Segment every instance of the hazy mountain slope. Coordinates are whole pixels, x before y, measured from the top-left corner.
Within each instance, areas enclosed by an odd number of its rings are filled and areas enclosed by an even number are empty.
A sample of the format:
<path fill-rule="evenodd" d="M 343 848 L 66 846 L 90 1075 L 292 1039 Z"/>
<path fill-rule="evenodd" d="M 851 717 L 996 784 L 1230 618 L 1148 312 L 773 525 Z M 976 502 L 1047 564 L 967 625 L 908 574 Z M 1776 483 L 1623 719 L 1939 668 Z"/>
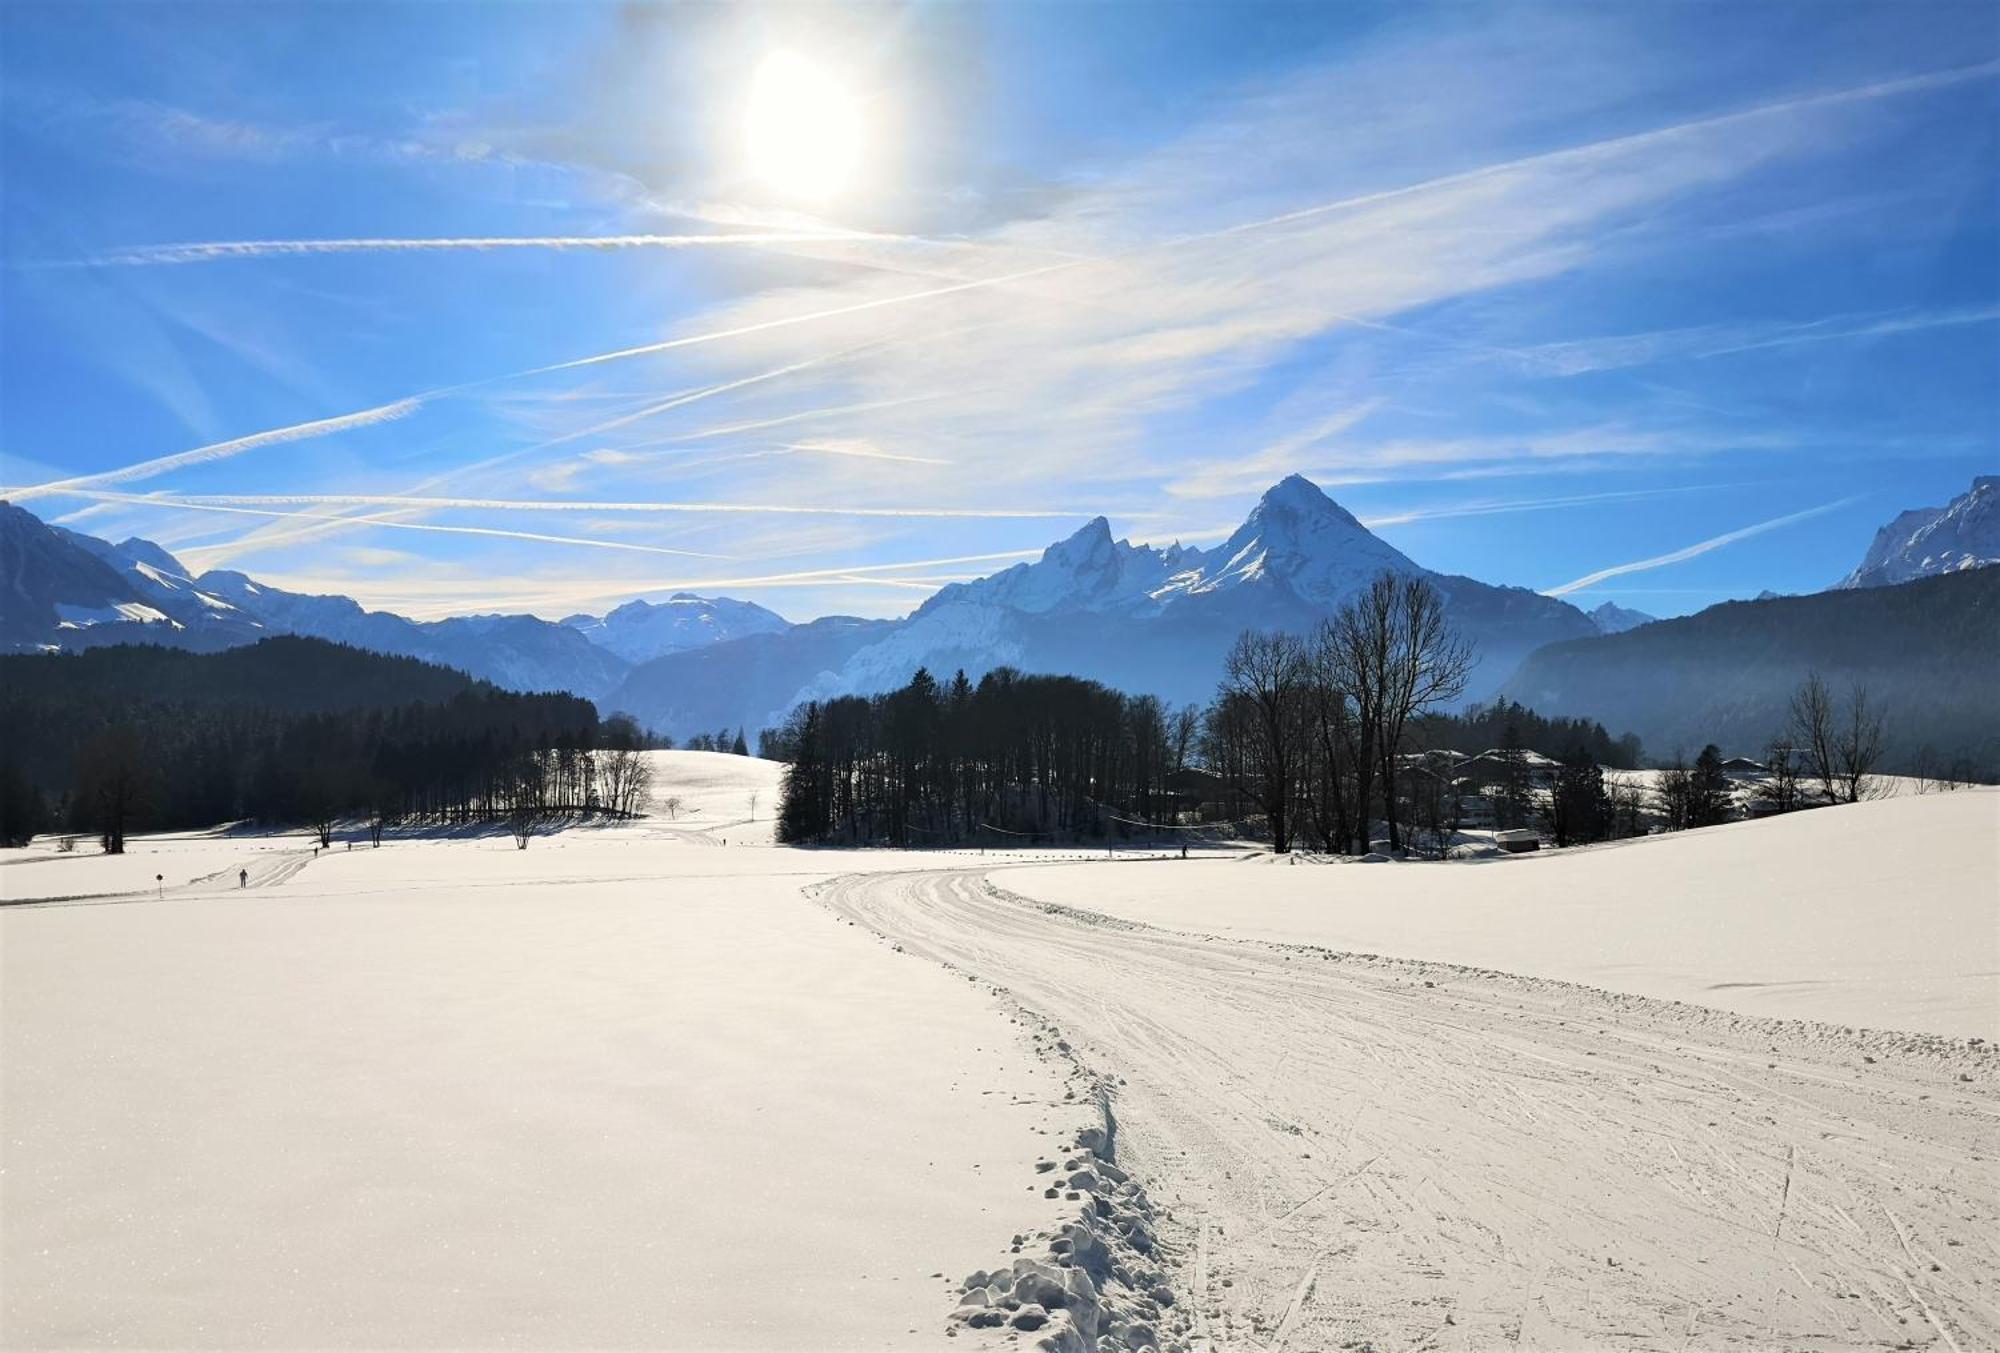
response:
<path fill-rule="evenodd" d="M 420 622 L 387 612 L 370 611 L 345 596 L 294 593 L 258 583 L 238 571 L 212 571 L 197 578 L 195 586 L 257 618 L 266 633 L 300 634 L 454 667 L 511 690 L 563 690 L 594 699 L 613 687 L 629 666 L 624 660 L 595 646 L 574 629 L 530 616 L 486 615 Z"/>
<path fill-rule="evenodd" d="M 636 599 L 600 616 L 581 614 L 565 617 L 562 623 L 580 632 L 586 639 L 631 663 L 641 663 L 666 654 L 756 634 L 777 633 L 790 627 L 790 622 L 761 605 L 725 597 L 706 598 L 680 591 L 661 604 Z"/>
<path fill-rule="evenodd" d="M 1970 489 L 1943 507 L 1907 510 L 1879 530 L 1860 566 L 1835 586 L 1842 589 L 1891 585 L 1937 574 L 2000 563 L 2000 476 L 1976 476 Z"/>
<path fill-rule="evenodd" d="M 751 738 L 792 706 L 794 696 L 821 672 L 837 669 L 872 639 L 893 628 L 896 622 L 830 616 L 774 634 L 758 635 L 670 654 L 634 667 L 598 704 L 606 712 L 629 712 L 647 726 L 679 736 L 743 726 Z"/>
<path fill-rule="evenodd" d="M 1969 755 L 1980 768 L 2000 766 L 2000 569 L 1956 572 L 1892 587 L 1836 590 L 1813 595 L 1721 604 L 1693 616 L 1663 620 L 1623 634 L 1554 645 L 1532 654 L 1501 692 L 1547 714 L 1587 715 L 1637 733 L 1655 756 L 1716 743 L 1729 753 L 1754 754 L 1785 725 L 1789 696 L 1810 671 L 1818 671 L 1839 693 L 1858 680 L 1885 704 L 1893 748 L 1905 762 L 1927 745 L 1946 758 Z"/>

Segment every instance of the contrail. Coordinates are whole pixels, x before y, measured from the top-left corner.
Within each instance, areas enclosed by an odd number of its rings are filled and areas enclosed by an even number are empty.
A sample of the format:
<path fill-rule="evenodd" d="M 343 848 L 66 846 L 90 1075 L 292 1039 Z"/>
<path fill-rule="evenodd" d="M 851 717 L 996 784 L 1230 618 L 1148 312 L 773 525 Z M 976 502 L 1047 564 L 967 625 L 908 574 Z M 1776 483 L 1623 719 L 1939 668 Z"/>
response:
<path fill-rule="evenodd" d="M 872 232 L 831 230 L 807 232 L 754 232 L 678 234 L 634 234 L 610 236 L 550 236 L 287 239 L 194 242 L 120 247 L 93 255 L 76 265 L 137 266 L 188 264 L 233 259 L 332 254 L 511 250 L 610 251 L 641 249 L 687 249 L 724 246 L 854 242 L 893 243 L 923 243 L 917 237 Z"/>
<path fill-rule="evenodd" d="M 1770 115 L 1937 88 L 2000 74 L 2000 60 L 1810 95 L 1503 162 L 1394 188 L 1353 196 L 1215 230 L 1177 237 L 1127 252 L 1140 253 L 1250 232 L 1500 175 L 1531 166 L 1581 160 L 1610 151 L 1628 150 L 1698 131 L 1724 127 Z M 1006 274 L 853 303 L 569 360 L 432 390 L 398 402 L 412 408 L 426 399 L 508 381 L 721 341 L 732 338 L 1058 274 L 1124 256 L 1115 254 L 1100 258 L 1083 257 Z M 320 434 L 342 420 L 334 419 L 273 431 L 260 437 L 287 440 Z M 123 479 L 159 472 L 148 464 L 105 473 Z M 48 490 L 45 485 L 12 491 L 17 499 Z M 100 476 L 80 477 L 85 482 L 117 482 Z"/>
<path fill-rule="evenodd" d="M 1398 187 L 1351 196 L 1253 221 L 1179 237 L 1165 243 L 1175 245 L 1259 230 L 1498 176 L 1524 168 L 1576 160 L 1641 147 L 1694 132 L 1716 129 L 1781 113 L 1889 97 L 1943 87 L 2000 74 L 2000 59 L 1789 99 L 1492 164 Z"/>
<path fill-rule="evenodd" d="M 897 454 L 881 450 L 865 440 L 853 438 L 823 438 L 784 444 L 779 449 L 786 452 L 823 454 L 861 459 L 938 466 L 949 465 L 948 461 L 936 458 Z"/>
<path fill-rule="evenodd" d="M 1420 521 L 1545 510 L 1613 501 L 1644 500 L 1667 495 L 1706 491 L 1729 486 L 1717 484 L 1697 485 L 1550 497 L 1539 499 L 1476 503 L 1430 509 L 1418 509 L 1362 519 L 1362 524 L 1371 529 Z"/>
<path fill-rule="evenodd" d="M 949 295 L 1024 281 L 1089 265 L 1093 260 L 1074 260 L 971 281 L 873 299 L 694 335 L 647 344 L 519 371 L 472 384 L 484 384 L 551 373 L 682 348 Z M 472 388 L 466 385 L 449 388 L 454 390 Z"/>
<path fill-rule="evenodd" d="M 191 465 L 227 458 L 265 446 L 301 440 L 404 418 L 421 406 L 421 398 L 412 397 L 355 413 L 274 429 L 111 470 L 32 485 L 0 490 L 0 496 L 17 502 L 92 485 L 123 482 L 152 476 Z"/>
<path fill-rule="evenodd" d="M 382 517 L 361 518 L 293 510 L 289 511 L 183 500 L 155 495 L 125 494 L 85 490 L 76 495 L 104 502 L 170 507 L 178 509 L 269 518 L 339 523 L 345 525 L 498 538 L 724 561 L 733 556 L 594 538 L 578 538 L 504 529 L 397 521 Z M 191 555 L 205 552 L 198 546 L 185 552 Z"/>
<path fill-rule="evenodd" d="M 887 398 L 801 411 L 707 428 L 665 439 L 659 445 L 680 443 L 767 429 L 820 418 L 860 412 L 869 412 L 946 398 L 942 393 L 933 393 Z"/>
<path fill-rule="evenodd" d="M 496 499 L 391 495 L 337 494 L 224 495 L 164 493 L 132 496 L 133 501 L 163 506 L 292 507 L 330 506 L 383 507 L 424 510 L 467 510 L 618 513 L 759 514 L 957 519 L 1060 519 L 1087 515 L 1075 510 L 916 508 L 877 508 L 830 505 Z"/>
<path fill-rule="evenodd" d="M 579 431 L 562 435 L 521 451 L 508 453 L 467 469 L 485 468 L 499 462 L 617 429 L 683 406 L 836 360 L 848 354 L 840 353 L 794 363 L 750 376 L 678 393 L 628 414 L 615 417 Z"/>
<path fill-rule="evenodd" d="M 1844 507 L 1860 500 L 1858 495 L 1768 520 L 1722 534 L 1666 554 L 1602 569 L 1555 588 L 1547 589 L 1544 594 L 1553 597 L 1560 597 L 1614 577 L 1648 570 L 1684 561 L 1736 542 Z"/>

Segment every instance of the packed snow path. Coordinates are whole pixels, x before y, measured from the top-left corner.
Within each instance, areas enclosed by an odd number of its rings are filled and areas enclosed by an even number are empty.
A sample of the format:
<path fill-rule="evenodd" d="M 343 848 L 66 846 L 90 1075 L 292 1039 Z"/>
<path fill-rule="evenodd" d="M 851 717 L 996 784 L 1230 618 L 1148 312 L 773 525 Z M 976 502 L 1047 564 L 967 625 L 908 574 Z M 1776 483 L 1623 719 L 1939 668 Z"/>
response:
<path fill-rule="evenodd" d="M 846 876 L 820 894 L 825 904 L 912 952 L 998 984 L 1054 1023 L 1085 1064 L 1116 1086 L 1121 1161 L 1149 1186 L 1187 1256 L 1178 1295 L 1217 1349 L 1700 1348 L 2000 1347 L 2000 1207 L 1993 1154 L 2000 1148 L 1996 1061 L 1990 1046 L 1758 1018 L 1479 970 L 1162 930 L 1015 896 L 991 882 L 1002 870 Z"/>

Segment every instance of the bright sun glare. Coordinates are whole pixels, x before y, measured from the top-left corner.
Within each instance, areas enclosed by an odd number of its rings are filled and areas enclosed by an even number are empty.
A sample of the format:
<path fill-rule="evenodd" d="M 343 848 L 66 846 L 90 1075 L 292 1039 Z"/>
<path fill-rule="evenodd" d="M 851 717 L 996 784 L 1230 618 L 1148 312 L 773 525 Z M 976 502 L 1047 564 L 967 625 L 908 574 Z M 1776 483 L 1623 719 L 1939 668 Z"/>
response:
<path fill-rule="evenodd" d="M 746 140 L 750 171 L 773 188 L 789 196 L 818 200 L 836 193 L 852 181 L 861 153 L 862 127 L 856 99 L 830 72 L 795 52 L 778 50 L 763 58 L 752 82 L 746 127 Z"/>

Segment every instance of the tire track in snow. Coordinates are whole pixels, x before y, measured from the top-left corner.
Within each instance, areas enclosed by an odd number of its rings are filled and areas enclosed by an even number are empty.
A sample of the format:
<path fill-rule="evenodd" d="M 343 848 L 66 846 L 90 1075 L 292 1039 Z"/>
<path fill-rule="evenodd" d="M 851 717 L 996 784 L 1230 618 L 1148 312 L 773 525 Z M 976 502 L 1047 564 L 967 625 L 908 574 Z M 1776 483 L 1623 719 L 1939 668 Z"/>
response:
<path fill-rule="evenodd" d="M 1094 1070 L 1117 1084 L 1123 1158 L 1171 1210 L 1193 1269 L 1178 1284 L 1214 1347 L 1484 1347 L 1522 1342 L 1531 1316 L 1536 1342 L 1558 1347 L 1821 1349 L 1934 1338 L 1943 1346 L 2000 1348 L 2000 1308 L 1982 1263 L 1913 1265 L 1915 1246 L 1940 1254 L 1985 1246 L 2000 1217 L 1992 1159 L 1999 1060 L 1988 1047 L 1738 1016 L 1554 982 L 1424 963 L 1159 930 L 1023 899 L 994 887 L 982 869 L 842 879 L 822 900 L 914 952 L 1001 986 L 1057 1027 Z"/>

